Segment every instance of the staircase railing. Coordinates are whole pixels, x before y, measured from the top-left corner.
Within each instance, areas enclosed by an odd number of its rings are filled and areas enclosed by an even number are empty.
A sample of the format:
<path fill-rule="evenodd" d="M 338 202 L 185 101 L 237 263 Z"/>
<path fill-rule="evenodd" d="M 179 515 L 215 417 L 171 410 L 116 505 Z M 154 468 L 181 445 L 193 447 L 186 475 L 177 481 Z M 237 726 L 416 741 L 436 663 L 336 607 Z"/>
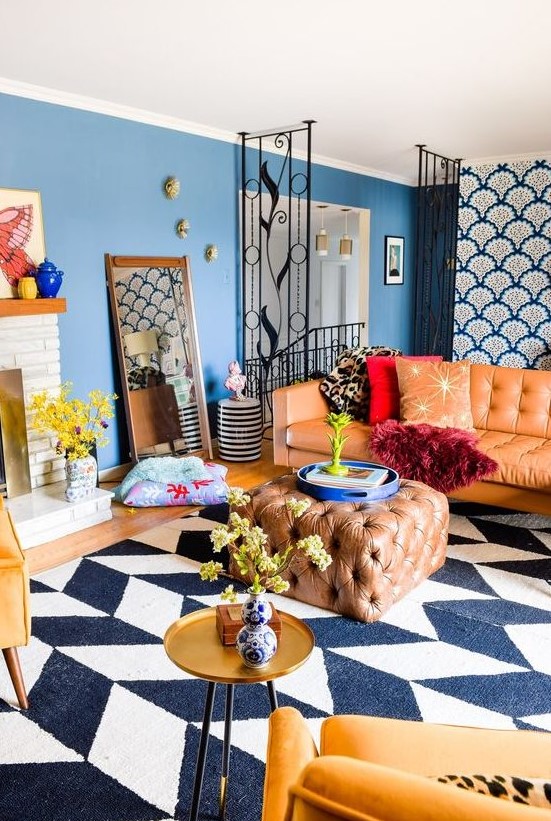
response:
<path fill-rule="evenodd" d="M 308 333 L 298 338 L 291 344 L 275 353 L 267 373 L 263 369 L 263 363 L 260 357 L 245 360 L 245 372 L 247 379 L 247 395 L 260 399 L 263 412 L 263 421 L 266 426 L 272 422 L 272 392 L 277 388 L 323 376 L 332 370 L 339 355 L 346 349 L 359 346 L 361 330 L 366 326 L 364 322 L 356 322 L 315 328 L 311 328 Z"/>

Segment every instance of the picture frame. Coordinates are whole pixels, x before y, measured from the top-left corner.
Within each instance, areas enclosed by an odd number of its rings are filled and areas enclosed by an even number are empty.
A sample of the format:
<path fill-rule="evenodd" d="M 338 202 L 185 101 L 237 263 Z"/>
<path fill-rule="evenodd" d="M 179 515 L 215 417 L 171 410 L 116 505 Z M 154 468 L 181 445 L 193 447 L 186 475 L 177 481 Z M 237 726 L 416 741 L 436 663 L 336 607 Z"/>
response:
<path fill-rule="evenodd" d="M 385 249 L 384 282 L 385 285 L 402 285 L 404 282 L 404 258 L 405 242 L 404 237 L 390 236 L 385 236 Z"/>
<path fill-rule="evenodd" d="M 46 255 L 40 191 L 0 188 L 0 298 L 17 298 L 17 283 L 19 278 L 37 267 L 44 259 Z"/>

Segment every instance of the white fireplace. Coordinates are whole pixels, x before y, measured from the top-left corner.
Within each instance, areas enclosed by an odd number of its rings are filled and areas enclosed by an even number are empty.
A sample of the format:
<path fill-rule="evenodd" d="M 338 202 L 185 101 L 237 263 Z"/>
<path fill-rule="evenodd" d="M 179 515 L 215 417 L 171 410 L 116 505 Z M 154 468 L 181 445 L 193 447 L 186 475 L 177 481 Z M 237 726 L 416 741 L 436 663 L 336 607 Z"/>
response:
<path fill-rule="evenodd" d="M 27 433 L 32 493 L 7 499 L 5 503 L 13 517 L 20 540 L 25 548 L 36 546 L 112 518 L 111 507 L 112 492 L 96 489 L 94 495 L 79 503 L 69 503 L 64 498 L 65 480 L 64 459 L 55 452 L 55 438 L 32 430 L 29 425 L 30 418 L 27 412 Z M 38 391 L 59 388 L 61 383 L 60 347 L 58 321 L 58 312 L 65 312 L 65 299 L 12 300 L 3 298 L 0 302 L 0 369 L 21 369 L 25 404 L 27 409 L 31 395 Z"/>

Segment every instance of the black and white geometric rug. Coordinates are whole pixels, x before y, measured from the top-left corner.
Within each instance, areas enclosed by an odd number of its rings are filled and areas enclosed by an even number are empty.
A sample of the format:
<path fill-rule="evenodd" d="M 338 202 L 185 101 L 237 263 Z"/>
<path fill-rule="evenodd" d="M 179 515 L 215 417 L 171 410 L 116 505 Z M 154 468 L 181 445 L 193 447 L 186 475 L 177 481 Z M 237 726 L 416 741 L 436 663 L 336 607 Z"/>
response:
<path fill-rule="evenodd" d="M 32 705 L 26 713 L 17 709 L 4 665 L 0 664 L 0 820 L 11 821 L 156 821 L 188 817 L 206 685 L 176 668 L 164 654 L 162 640 L 167 627 L 183 614 L 218 603 L 223 583 L 201 583 L 195 563 L 179 553 L 202 560 L 213 518 L 226 516 L 222 505 L 149 531 L 136 538 L 38 575 L 32 580 L 32 642 L 19 653 Z M 323 718 L 334 713 L 361 713 L 410 719 L 501 728 L 551 729 L 551 518 L 512 513 L 473 505 L 453 506 L 446 565 L 372 625 L 361 624 L 287 598 L 273 597 L 279 607 L 307 621 L 316 636 L 316 649 L 302 668 L 276 682 L 280 704 L 296 705 L 317 735 Z M 236 687 L 227 817 L 241 821 L 259 821 L 269 699 L 264 685 Z M 223 726 L 223 687 L 217 690 L 200 817 L 215 818 Z"/>

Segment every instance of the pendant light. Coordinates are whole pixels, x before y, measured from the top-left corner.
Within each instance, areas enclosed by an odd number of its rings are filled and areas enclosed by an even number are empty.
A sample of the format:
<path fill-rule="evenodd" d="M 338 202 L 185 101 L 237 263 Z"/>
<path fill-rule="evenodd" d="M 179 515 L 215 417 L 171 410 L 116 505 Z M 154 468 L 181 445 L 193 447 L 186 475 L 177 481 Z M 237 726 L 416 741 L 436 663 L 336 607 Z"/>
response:
<path fill-rule="evenodd" d="M 348 212 L 352 209 L 348 208 L 344 208 L 340 209 L 345 213 L 345 231 L 343 236 L 341 237 L 339 245 L 339 255 L 342 260 L 350 260 L 352 255 L 352 238 L 348 235 L 347 226 L 347 220 Z"/>
<path fill-rule="evenodd" d="M 328 256 L 329 241 L 329 237 L 324 227 L 324 209 L 328 207 L 325 205 L 319 205 L 317 206 L 321 211 L 321 227 L 319 232 L 316 236 L 316 252 L 318 256 Z"/>

